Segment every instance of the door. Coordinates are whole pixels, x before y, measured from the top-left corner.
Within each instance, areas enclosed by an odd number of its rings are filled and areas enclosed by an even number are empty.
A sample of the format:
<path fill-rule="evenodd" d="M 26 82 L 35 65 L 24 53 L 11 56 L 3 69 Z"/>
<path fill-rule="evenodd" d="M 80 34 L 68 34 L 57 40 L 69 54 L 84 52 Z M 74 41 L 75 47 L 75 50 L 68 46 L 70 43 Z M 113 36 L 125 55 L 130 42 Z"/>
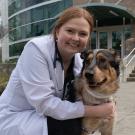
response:
<path fill-rule="evenodd" d="M 122 39 L 122 32 L 120 31 L 112 31 L 112 38 L 111 36 L 112 40 L 112 48 L 118 50 L 116 51 L 120 51 L 118 52 L 121 53 L 121 49 Z"/>
<path fill-rule="evenodd" d="M 116 29 L 112 28 L 114 29 L 102 29 L 96 30 L 92 33 L 91 38 L 91 48 L 93 49 L 97 48 L 98 49 L 102 49 L 113 48 L 119 51 L 120 53 L 121 51 L 121 45 L 123 42 L 123 33 L 122 29 Z"/>

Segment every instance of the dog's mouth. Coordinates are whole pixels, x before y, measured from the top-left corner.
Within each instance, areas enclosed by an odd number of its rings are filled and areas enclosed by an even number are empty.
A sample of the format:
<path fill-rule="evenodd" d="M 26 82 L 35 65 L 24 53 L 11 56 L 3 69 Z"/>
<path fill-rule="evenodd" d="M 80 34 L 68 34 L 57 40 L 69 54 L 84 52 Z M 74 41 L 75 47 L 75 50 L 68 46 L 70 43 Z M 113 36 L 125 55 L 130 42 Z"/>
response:
<path fill-rule="evenodd" d="M 99 86 L 100 86 L 106 82 L 107 80 L 105 77 L 101 82 L 97 82 L 96 85 Z"/>
<path fill-rule="evenodd" d="M 107 80 L 106 78 L 104 79 L 100 82 L 97 82 L 93 80 L 94 81 L 87 81 L 89 82 L 89 86 L 92 87 L 98 87 L 103 85 Z"/>
<path fill-rule="evenodd" d="M 103 85 L 103 83 L 104 85 L 107 80 L 107 78 L 105 78 L 101 81 L 100 82 L 95 80 L 93 75 L 91 74 L 86 73 L 85 76 L 89 85 L 89 87 L 99 87 Z"/>

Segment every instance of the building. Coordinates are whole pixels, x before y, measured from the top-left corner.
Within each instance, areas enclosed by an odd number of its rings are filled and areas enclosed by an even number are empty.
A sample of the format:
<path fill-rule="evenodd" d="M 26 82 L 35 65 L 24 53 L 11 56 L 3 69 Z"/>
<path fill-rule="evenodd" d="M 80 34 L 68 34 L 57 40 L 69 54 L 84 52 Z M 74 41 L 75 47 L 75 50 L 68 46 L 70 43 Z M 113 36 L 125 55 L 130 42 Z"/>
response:
<path fill-rule="evenodd" d="M 1 13 L 0 15 L 0 27 L 1 25 Z M 1 39 L 0 41 L 0 49 L 1 47 Z M 0 53 L 1 53 L 1 52 L 0 51 Z M 0 54 L 0 56 L 1 56 L 1 55 Z"/>
<path fill-rule="evenodd" d="M 1 45 L 2 47 L 1 42 L 1 37 L 0 39 L 0 63 L 2 60 L 2 48 Z M 2 23 L 1 16 L 1 11 L 0 13 L 0 28 Z M 1 31 L 0 32 L 0 38 L 1 36 Z M 1 30 L 1 27 L 0 29 Z"/>
<path fill-rule="evenodd" d="M 77 6 L 86 8 L 89 11 L 94 15 L 95 25 L 93 33 L 92 32 L 91 47 L 92 49 L 99 48 L 114 48 L 120 51 L 122 57 L 126 56 L 126 47 L 127 49 L 126 43 L 130 38 L 134 38 L 135 34 L 135 4 L 134 0 L 77 0 L 1 0 L 5 6 L 1 7 L 5 9 L 3 18 L 4 24 L 8 25 L 9 29 L 9 34 L 5 38 L 2 44 L 2 59 L 3 61 L 11 59 L 18 58 L 21 53 L 26 42 L 32 38 L 36 36 L 40 36 L 45 35 L 50 33 L 53 26 L 58 16 L 62 11 L 68 7 L 73 6 Z"/>
<path fill-rule="evenodd" d="M 134 10 L 135 5 L 134 0 L 89 0 L 74 0 L 74 5 L 77 5 L 85 8 L 93 13 L 95 20 L 95 26 L 94 31 L 92 34 L 91 44 L 91 48 L 95 49 L 96 48 L 112 48 L 116 49 L 121 53 L 121 57 L 123 57 L 132 50 L 135 46 L 135 8 Z"/>
<path fill-rule="evenodd" d="M 6 0 L 0 0 L 0 5 L 1 19 L 1 23 L 3 28 L 8 29 L 8 1 Z M 8 33 L 1 39 L 2 51 L 2 61 L 4 62 L 8 60 L 9 60 L 9 46 Z"/>

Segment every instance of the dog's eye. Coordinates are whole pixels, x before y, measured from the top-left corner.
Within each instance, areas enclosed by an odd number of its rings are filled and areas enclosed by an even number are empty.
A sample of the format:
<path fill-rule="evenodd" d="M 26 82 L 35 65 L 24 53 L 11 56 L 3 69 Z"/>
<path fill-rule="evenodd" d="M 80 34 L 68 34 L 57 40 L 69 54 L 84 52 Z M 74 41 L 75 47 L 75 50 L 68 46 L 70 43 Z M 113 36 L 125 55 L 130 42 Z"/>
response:
<path fill-rule="evenodd" d="M 101 58 L 97 60 L 97 64 L 99 68 L 103 69 L 107 69 L 108 67 L 108 62 L 105 58 Z"/>
<path fill-rule="evenodd" d="M 99 59 L 101 63 L 105 63 L 106 61 L 106 59 L 105 58 L 101 58 Z"/>
<path fill-rule="evenodd" d="M 91 62 L 91 60 L 90 59 L 86 59 L 85 62 L 86 64 L 90 64 Z"/>

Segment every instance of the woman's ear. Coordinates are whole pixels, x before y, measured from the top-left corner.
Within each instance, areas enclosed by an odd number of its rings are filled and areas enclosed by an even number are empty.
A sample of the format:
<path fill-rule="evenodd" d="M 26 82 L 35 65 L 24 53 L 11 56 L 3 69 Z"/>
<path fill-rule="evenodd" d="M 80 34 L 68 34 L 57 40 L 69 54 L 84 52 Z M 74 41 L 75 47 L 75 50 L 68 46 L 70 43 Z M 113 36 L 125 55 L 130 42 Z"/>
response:
<path fill-rule="evenodd" d="M 56 39 L 58 39 L 59 31 L 58 27 L 55 32 Z"/>

